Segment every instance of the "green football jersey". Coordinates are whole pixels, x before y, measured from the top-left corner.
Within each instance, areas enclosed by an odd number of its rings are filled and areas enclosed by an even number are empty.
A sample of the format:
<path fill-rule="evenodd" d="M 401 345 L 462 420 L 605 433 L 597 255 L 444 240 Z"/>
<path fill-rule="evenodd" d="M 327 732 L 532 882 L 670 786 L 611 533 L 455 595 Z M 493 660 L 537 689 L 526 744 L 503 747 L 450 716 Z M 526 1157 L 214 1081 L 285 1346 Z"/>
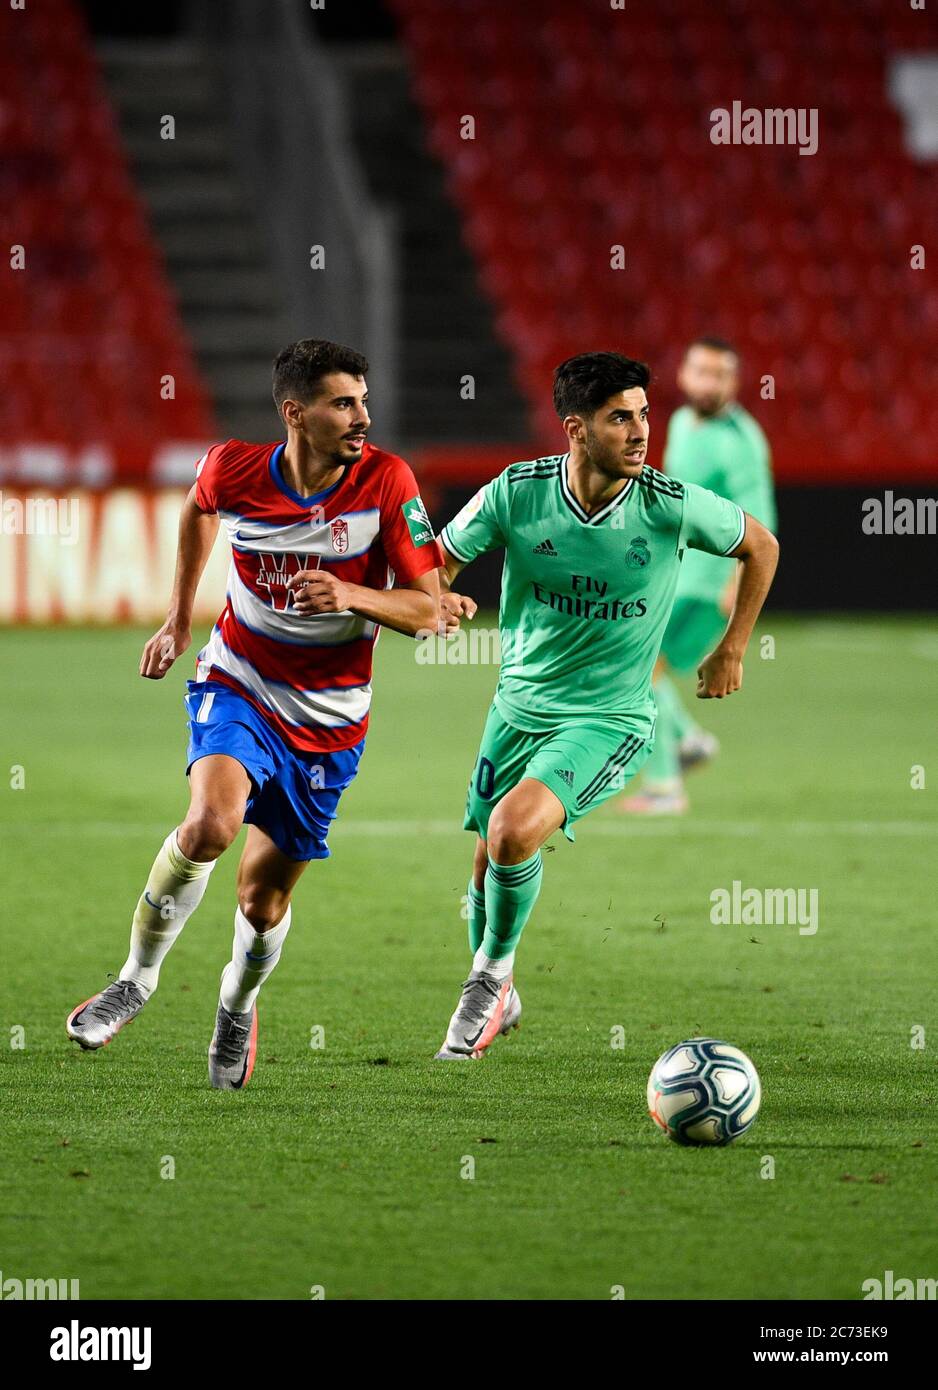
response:
<path fill-rule="evenodd" d="M 613 719 L 650 733 L 656 714 L 650 679 L 674 598 L 685 551 L 699 549 L 721 557 L 735 550 L 745 535 L 745 516 L 738 505 L 708 490 L 667 476 L 647 465 L 598 511 L 587 515 L 572 493 L 567 476 L 568 454 L 513 464 L 482 488 L 441 532 L 440 539 L 451 555 L 466 563 L 485 552 L 505 548 L 500 609 L 501 668 L 494 702 L 503 718 L 519 729 L 534 732 L 551 730 L 568 719 Z"/>
<path fill-rule="evenodd" d="M 667 474 L 712 490 L 732 500 L 774 532 L 777 526 L 769 447 L 761 427 L 742 406 L 735 404 L 720 415 L 702 420 L 690 406 L 679 407 L 669 421 L 663 465 Z M 733 569 L 726 561 L 698 551 L 685 558 L 678 587 L 679 596 L 718 601 Z"/>

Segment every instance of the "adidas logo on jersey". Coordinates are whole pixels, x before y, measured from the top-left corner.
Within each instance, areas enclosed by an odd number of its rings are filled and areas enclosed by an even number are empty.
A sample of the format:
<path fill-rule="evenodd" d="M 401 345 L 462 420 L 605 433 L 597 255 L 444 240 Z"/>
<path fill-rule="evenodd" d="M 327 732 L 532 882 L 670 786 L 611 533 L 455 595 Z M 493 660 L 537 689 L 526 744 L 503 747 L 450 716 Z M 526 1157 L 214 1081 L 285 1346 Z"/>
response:
<path fill-rule="evenodd" d="M 546 539 L 534 547 L 532 553 L 536 555 L 542 555 L 555 556 L 559 553 L 555 549 L 550 539 Z"/>
<path fill-rule="evenodd" d="M 566 769 L 555 769 L 555 774 L 559 776 L 569 788 L 573 786 L 574 778 L 574 774 L 572 770 Z"/>

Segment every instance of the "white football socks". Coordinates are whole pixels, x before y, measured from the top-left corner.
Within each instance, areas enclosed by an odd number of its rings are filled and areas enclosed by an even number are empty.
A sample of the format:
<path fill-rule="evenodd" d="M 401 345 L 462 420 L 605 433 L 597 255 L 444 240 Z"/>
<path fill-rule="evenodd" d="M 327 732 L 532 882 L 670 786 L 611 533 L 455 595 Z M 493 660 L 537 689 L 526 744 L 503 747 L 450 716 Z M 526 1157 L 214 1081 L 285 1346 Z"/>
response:
<path fill-rule="evenodd" d="M 200 862 L 189 860 L 179 849 L 175 829 L 164 842 L 149 873 L 146 889 L 138 902 L 132 924 L 130 954 L 119 974 L 119 979 L 134 981 L 147 997 L 156 989 L 162 962 L 189 917 L 202 899 L 215 861 Z"/>
<path fill-rule="evenodd" d="M 504 957 L 497 959 L 488 956 L 480 945 L 473 957 L 473 971 L 482 971 L 500 981 L 507 979 L 512 973 L 515 954 L 514 950 Z"/>
<path fill-rule="evenodd" d="M 255 1002 L 261 985 L 278 963 L 291 920 L 291 907 L 287 906 L 286 914 L 276 926 L 265 932 L 257 932 L 239 908 L 236 908 L 232 958 L 223 971 L 220 993 L 220 1003 L 230 1012 L 239 1013 L 248 1012 Z"/>

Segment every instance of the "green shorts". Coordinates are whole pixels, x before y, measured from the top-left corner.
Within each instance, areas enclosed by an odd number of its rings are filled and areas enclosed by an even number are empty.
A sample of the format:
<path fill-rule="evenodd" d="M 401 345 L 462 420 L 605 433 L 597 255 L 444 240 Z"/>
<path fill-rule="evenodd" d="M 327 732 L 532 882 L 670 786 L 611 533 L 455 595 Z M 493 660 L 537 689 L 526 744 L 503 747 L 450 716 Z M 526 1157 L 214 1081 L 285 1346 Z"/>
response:
<path fill-rule="evenodd" d="M 490 815 L 496 804 L 524 778 L 534 778 L 548 787 L 563 804 L 566 814 L 562 829 L 569 841 L 574 841 L 573 822 L 621 791 L 646 761 L 654 744 L 646 723 L 637 719 L 634 733 L 622 724 L 599 720 L 570 720 L 549 733 L 525 732 L 506 722 L 493 704 L 487 719 L 476 763 L 469 785 L 464 826 L 485 838 Z"/>
<path fill-rule="evenodd" d="M 661 652 L 673 670 L 679 673 L 695 671 L 703 658 L 712 650 L 725 630 L 727 619 L 716 602 L 690 597 L 675 600 L 662 643 Z"/>

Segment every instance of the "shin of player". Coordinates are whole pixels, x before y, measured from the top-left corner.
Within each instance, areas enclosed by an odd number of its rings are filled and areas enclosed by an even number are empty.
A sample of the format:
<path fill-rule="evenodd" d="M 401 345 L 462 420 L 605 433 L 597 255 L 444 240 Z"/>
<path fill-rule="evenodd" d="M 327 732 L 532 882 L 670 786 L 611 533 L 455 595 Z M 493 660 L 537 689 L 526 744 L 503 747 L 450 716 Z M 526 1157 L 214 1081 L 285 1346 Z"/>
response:
<path fill-rule="evenodd" d="M 525 778 L 497 803 L 489 819 L 485 838 L 479 836 L 468 893 L 470 948 L 473 952 L 472 967 L 437 1058 L 446 1061 L 480 1057 L 495 1038 L 520 1025 L 521 1000 L 513 984 L 513 966 L 519 941 L 539 895 L 543 874 L 541 845 L 563 824 L 566 814 L 564 806 L 547 786 L 533 778 Z"/>
<path fill-rule="evenodd" d="M 132 1020 L 157 988 L 162 963 L 205 893 L 214 864 L 240 831 L 251 782 L 241 763 L 228 756 L 210 755 L 195 762 L 190 770 L 191 802 L 185 821 L 166 838 L 151 868 L 132 921 L 128 956 L 114 981 L 95 1001 L 93 1009 L 80 1004 L 69 1018 L 68 1031 L 86 1050 L 105 1045 L 123 1025 Z M 260 986 L 276 966 L 290 923 L 290 893 L 304 866 L 286 859 L 258 827 L 251 827 L 238 875 L 238 901 L 231 958 L 222 975 L 220 1002 L 229 1014 L 252 1015 L 244 1027 L 257 1027 L 252 1012 Z"/>

